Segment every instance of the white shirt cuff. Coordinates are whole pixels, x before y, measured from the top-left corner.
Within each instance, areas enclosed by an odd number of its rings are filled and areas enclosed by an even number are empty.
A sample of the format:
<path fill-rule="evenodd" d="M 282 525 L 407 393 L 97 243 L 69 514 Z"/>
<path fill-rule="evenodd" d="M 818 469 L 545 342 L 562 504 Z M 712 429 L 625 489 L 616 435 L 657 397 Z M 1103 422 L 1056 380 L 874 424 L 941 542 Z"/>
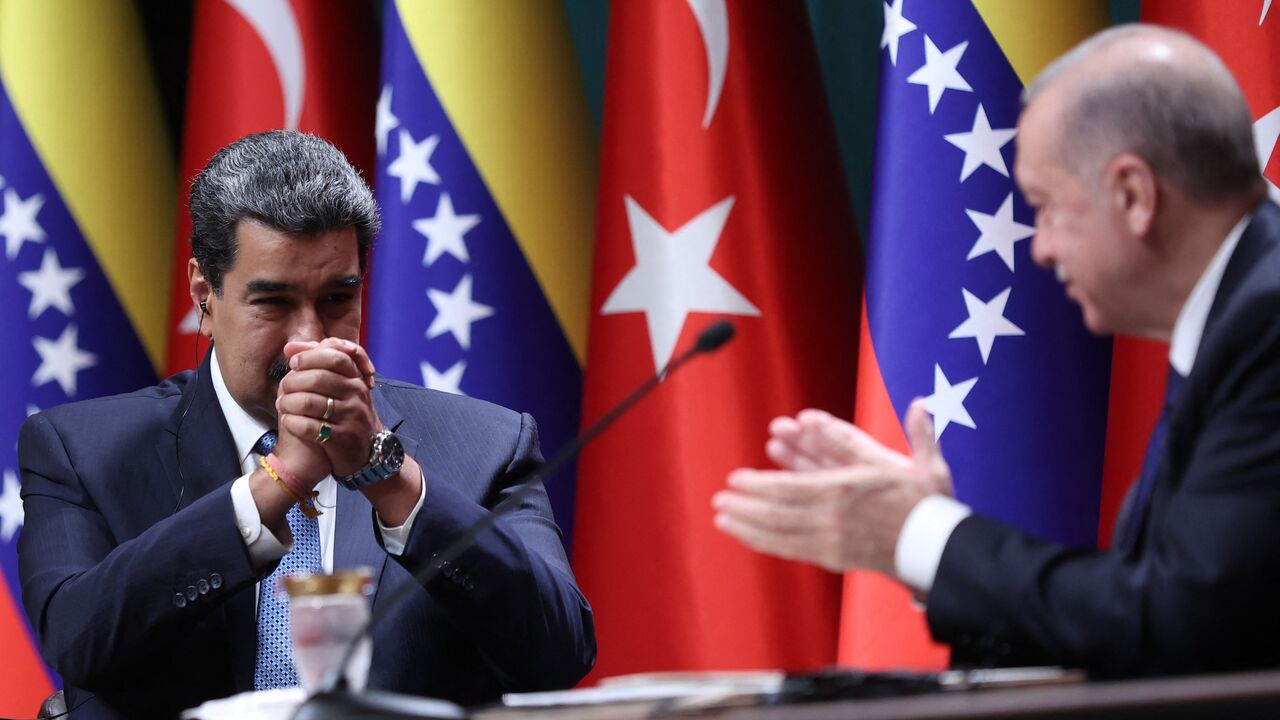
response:
<path fill-rule="evenodd" d="M 919 502 L 910 512 L 900 533 L 895 550 L 895 568 L 898 578 L 914 590 L 927 594 L 932 588 L 945 547 L 955 527 L 972 513 L 971 508 L 946 495 L 930 495 Z"/>
<path fill-rule="evenodd" d="M 271 531 L 262 525 L 260 517 L 249 483 L 251 473 L 242 476 L 233 482 L 231 488 L 231 495 L 239 533 L 248 551 L 253 568 L 260 570 L 282 558 L 292 546 L 293 540 L 291 534 L 286 538 L 287 544 L 282 543 Z"/>
<path fill-rule="evenodd" d="M 395 556 L 402 555 L 407 544 L 413 522 L 424 504 L 426 488 L 425 477 L 423 473 L 420 477 L 420 495 L 417 502 L 401 526 L 390 528 L 383 525 L 380 518 L 377 519 L 377 524 L 382 535 L 384 548 L 388 554 Z"/>

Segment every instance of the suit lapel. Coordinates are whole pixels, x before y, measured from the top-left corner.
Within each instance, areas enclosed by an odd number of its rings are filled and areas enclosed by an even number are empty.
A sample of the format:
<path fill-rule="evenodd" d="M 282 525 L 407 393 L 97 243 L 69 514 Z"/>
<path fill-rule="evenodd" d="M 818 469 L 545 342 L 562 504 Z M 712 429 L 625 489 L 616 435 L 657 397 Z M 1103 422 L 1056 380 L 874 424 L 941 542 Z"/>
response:
<path fill-rule="evenodd" d="M 1227 264 L 1208 314 L 1194 366 L 1173 403 L 1164 411 L 1169 415 L 1166 440 L 1153 490 L 1153 496 L 1140 521 L 1155 515 L 1153 509 L 1156 504 L 1165 502 L 1163 496 L 1171 488 L 1168 477 L 1184 464 L 1189 440 L 1199 432 L 1202 407 L 1211 385 L 1221 378 L 1214 377 L 1216 362 L 1213 356 L 1221 341 L 1218 336 L 1221 320 L 1231 306 L 1250 273 L 1267 253 L 1272 252 L 1280 233 L 1280 207 L 1268 200 L 1260 205 L 1243 233 Z"/>
<path fill-rule="evenodd" d="M 175 502 L 185 507 L 198 498 L 223 486 L 241 474 L 237 451 L 213 387 L 209 357 L 211 349 L 183 393 L 183 397 L 169 422 L 164 440 L 158 450 L 160 458 L 173 485 Z M 234 594 L 222 605 L 233 661 L 231 665 L 237 690 L 252 690 L 257 641 L 254 592 L 247 590 Z"/>

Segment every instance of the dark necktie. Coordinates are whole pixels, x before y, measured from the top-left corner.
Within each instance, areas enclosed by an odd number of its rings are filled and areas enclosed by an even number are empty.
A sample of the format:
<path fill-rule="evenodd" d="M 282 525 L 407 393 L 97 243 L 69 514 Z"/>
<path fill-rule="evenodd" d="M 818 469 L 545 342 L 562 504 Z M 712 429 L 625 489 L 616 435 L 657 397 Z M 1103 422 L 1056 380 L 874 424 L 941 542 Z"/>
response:
<path fill-rule="evenodd" d="M 296 503 L 288 511 L 286 518 L 294 539 L 294 547 L 284 557 L 272 575 L 261 582 L 257 613 L 257 647 L 254 680 L 256 690 L 298 686 L 299 682 L 292 655 L 292 646 L 289 633 L 289 607 L 287 595 L 276 585 L 285 576 L 298 573 L 318 573 L 322 570 L 318 522 L 305 516 Z M 275 431 L 267 431 L 255 446 L 254 452 L 262 457 L 274 450 L 277 439 Z"/>
<path fill-rule="evenodd" d="M 1144 518 L 1152 497 L 1157 471 L 1165 452 L 1169 418 L 1184 378 L 1176 369 L 1169 367 L 1167 379 L 1165 400 L 1162 412 L 1151 434 L 1145 456 L 1141 473 L 1135 486 L 1123 524 L 1117 548 L 1126 552 L 1132 550 L 1136 545 L 1140 536 Z"/>

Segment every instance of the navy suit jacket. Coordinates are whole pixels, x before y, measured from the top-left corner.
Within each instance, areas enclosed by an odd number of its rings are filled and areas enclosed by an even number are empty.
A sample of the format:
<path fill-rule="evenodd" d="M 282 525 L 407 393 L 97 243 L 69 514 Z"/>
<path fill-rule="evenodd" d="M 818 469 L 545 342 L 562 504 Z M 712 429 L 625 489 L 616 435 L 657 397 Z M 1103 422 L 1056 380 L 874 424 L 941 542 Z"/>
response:
<path fill-rule="evenodd" d="M 274 568 L 255 571 L 240 537 L 229 489 L 241 472 L 234 443 L 212 387 L 207 358 L 196 378 L 190 371 L 135 393 L 59 406 L 29 418 L 21 430 L 19 448 L 26 522 L 19 547 L 23 600 L 44 657 L 65 679 L 69 708 L 87 699 L 73 718 L 168 717 L 208 699 L 252 689 L 256 642 L 255 585 Z M 502 692 L 571 687 L 595 662 L 593 617 L 568 565 L 545 493 L 540 490 L 501 520 L 445 571 L 374 625 L 370 687 L 445 698 L 467 705 L 493 700 Z M 379 378 L 372 395 L 384 425 L 394 428 L 425 473 L 426 497 L 401 557 L 391 557 L 381 547 L 371 505 L 362 494 L 339 489 L 334 542 L 334 568 L 371 566 L 377 583 L 373 609 L 413 579 L 409 576 L 513 491 L 520 474 L 541 461 L 533 418 L 486 403 Z M 195 601 L 182 600 L 195 587 Z"/>
<path fill-rule="evenodd" d="M 1280 208 L 1267 201 L 1257 210 L 1228 264 L 1210 312 L 1195 363 L 1169 413 L 1168 434 L 1136 546 L 1129 551 L 1091 552 L 1054 546 L 976 515 L 960 523 L 947 543 L 928 602 L 927 617 L 935 639 L 953 644 L 954 659 L 961 664 L 1058 664 L 1085 668 L 1100 677 L 1231 670 L 1280 664 Z"/>

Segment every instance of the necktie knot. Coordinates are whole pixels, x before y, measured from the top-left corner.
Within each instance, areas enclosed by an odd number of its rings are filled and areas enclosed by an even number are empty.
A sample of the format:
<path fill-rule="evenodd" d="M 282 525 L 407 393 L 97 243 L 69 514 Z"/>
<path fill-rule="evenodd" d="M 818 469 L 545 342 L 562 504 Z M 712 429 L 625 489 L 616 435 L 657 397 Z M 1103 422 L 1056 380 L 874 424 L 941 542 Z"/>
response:
<path fill-rule="evenodd" d="M 272 452 L 276 446 L 278 441 L 278 436 L 275 430 L 269 430 L 262 435 L 254 446 L 252 451 L 264 457 Z"/>

